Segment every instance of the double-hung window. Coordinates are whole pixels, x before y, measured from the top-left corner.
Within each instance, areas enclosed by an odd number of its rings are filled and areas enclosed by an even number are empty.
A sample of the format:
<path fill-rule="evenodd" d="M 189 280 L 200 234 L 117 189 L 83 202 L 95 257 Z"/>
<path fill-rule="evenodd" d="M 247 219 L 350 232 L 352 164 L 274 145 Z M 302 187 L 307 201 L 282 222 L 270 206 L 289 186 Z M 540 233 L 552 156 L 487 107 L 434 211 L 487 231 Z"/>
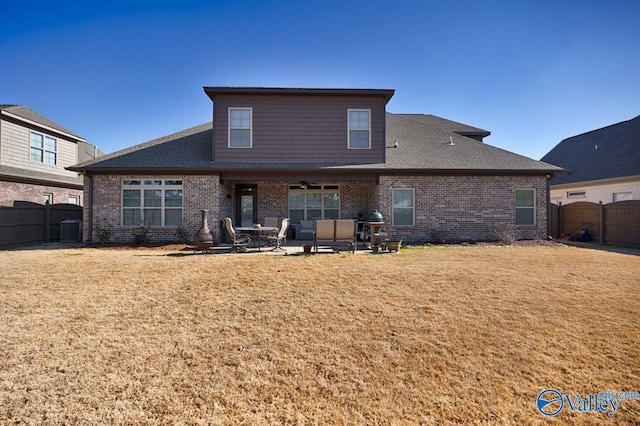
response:
<path fill-rule="evenodd" d="M 369 149 L 371 146 L 371 122 L 370 118 L 371 114 L 371 110 L 349 109 L 348 112 L 348 149 Z"/>
<path fill-rule="evenodd" d="M 519 189 L 515 191 L 515 222 L 516 226 L 531 226 L 535 225 L 535 190 L 531 189 Z"/>
<path fill-rule="evenodd" d="M 289 196 L 289 215 L 292 224 L 299 224 L 301 220 L 324 219 L 340 219 L 340 193 L 338 185 L 308 185 L 303 188 L 294 185 L 290 187 Z"/>
<path fill-rule="evenodd" d="M 395 226 L 413 226 L 415 214 L 414 213 L 415 200 L 414 195 L 414 189 L 407 188 L 409 189 L 394 189 L 392 196 L 393 211 L 392 212 L 392 224 Z"/>
<path fill-rule="evenodd" d="M 122 226 L 139 226 L 143 225 L 148 227 L 155 226 L 182 226 L 183 189 L 181 180 L 123 180 L 122 185 Z"/>
<path fill-rule="evenodd" d="M 252 148 L 252 108 L 229 108 L 229 127 L 228 144 L 229 148 Z"/>
<path fill-rule="evenodd" d="M 57 142 L 56 138 L 32 131 L 31 130 L 30 141 L 30 155 L 31 161 L 39 162 L 47 164 L 55 165 L 57 160 Z"/>

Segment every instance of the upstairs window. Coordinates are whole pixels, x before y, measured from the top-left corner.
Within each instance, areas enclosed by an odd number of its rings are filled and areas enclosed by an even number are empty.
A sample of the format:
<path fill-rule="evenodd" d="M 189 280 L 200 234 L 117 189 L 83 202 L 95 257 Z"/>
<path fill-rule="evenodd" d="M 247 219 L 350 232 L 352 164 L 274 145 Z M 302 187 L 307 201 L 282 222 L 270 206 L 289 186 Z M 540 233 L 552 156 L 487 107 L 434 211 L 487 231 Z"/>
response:
<path fill-rule="evenodd" d="M 56 138 L 32 131 L 31 130 L 30 155 L 31 161 L 54 165 L 57 163 L 57 142 Z"/>
<path fill-rule="evenodd" d="M 530 189 L 515 190 L 515 224 L 518 226 L 531 226 L 535 225 L 535 190 Z"/>
<path fill-rule="evenodd" d="M 348 109 L 348 149 L 369 149 L 371 146 L 371 135 L 370 110 L 364 110 Z"/>
<path fill-rule="evenodd" d="M 252 108 L 229 108 L 229 127 L 228 144 L 229 148 L 252 148 Z"/>

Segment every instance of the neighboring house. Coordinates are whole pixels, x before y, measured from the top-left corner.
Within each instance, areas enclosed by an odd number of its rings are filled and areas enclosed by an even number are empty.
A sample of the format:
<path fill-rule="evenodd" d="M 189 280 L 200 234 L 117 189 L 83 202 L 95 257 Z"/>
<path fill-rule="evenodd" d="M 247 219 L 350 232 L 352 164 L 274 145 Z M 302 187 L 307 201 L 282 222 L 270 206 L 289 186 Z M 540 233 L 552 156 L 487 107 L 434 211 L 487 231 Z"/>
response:
<path fill-rule="evenodd" d="M 392 236 L 409 241 L 495 240 L 504 232 L 521 239 L 547 236 L 548 180 L 559 168 L 484 144 L 482 140 L 490 132 L 430 115 L 388 113 L 385 108 L 395 91 L 372 89 L 322 89 L 205 87 L 204 91 L 213 102 L 213 121 L 69 168 L 85 175 L 85 237 L 95 239 L 96 225 L 109 228 L 115 241 L 131 241 L 133 233 L 142 223 L 150 227 L 150 236 L 154 241 L 173 240 L 177 227 L 181 226 L 193 235 L 201 225 L 201 209 L 208 209 L 210 227 L 217 242 L 225 238 L 219 225 L 224 217 L 231 217 L 236 224 L 249 225 L 270 216 L 289 217 L 294 225 L 304 219 L 365 217 L 377 208 L 392 225 Z"/>
<path fill-rule="evenodd" d="M 25 106 L 19 105 L 0 105 L 0 205 L 11 205 L 16 201 L 26 201 L 41 204 L 47 202 L 83 205 L 83 178 L 78 173 L 66 169 L 66 167 L 95 158 L 102 153 L 94 146 L 88 143 L 81 137 Z"/>
<path fill-rule="evenodd" d="M 629 200 L 640 200 L 640 116 L 633 119 L 565 139 L 544 156 L 541 161 L 563 167 L 567 172 L 555 176 L 551 181 L 551 199 L 553 203 L 567 204 L 573 202 L 584 201 L 607 204 L 613 202 Z"/>

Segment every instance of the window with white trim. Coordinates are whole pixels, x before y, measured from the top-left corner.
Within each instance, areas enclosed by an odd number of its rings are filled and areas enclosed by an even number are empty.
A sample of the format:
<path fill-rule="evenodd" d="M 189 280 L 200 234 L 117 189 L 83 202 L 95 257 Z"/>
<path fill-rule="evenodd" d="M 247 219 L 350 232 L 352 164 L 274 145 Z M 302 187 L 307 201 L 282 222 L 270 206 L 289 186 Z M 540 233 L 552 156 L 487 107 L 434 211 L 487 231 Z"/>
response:
<path fill-rule="evenodd" d="M 369 149 L 371 146 L 371 111 L 362 109 L 348 109 L 348 149 Z"/>
<path fill-rule="evenodd" d="M 252 108 L 229 108 L 229 125 L 228 144 L 229 148 L 252 148 Z"/>
<path fill-rule="evenodd" d="M 57 139 L 53 137 L 33 131 L 31 131 L 30 138 L 30 157 L 31 161 L 39 162 L 47 164 L 55 165 L 57 161 Z"/>
<path fill-rule="evenodd" d="M 303 188 L 293 184 L 289 189 L 289 215 L 291 224 L 299 224 L 301 220 L 326 219 L 340 219 L 340 194 L 338 185 L 307 185 Z"/>
<path fill-rule="evenodd" d="M 631 192 L 616 192 L 618 193 L 613 193 L 613 202 L 617 202 L 621 201 L 632 200 L 633 198 L 633 193 Z"/>
<path fill-rule="evenodd" d="M 79 205 L 80 203 L 80 196 L 76 196 L 70 195 L 72 196 L 68 196 L 68 204 Z"/>
<path fill-rule="evenodd" d="M 515 222 L 516 226 L 535 226 L 535 189 L 517 189 L 515 192 Z"/>
<path fill-rule="evenodd" d="M 399 189 L 393 189 L 392 198 L 392 203 L 393 207 L 392 214 L 392 226 L 414 226 L 415 208 L 415 204 L 414 189 L 408 188 L 401 188 Z"/>
<path fill-rule="evenodd" d="M 149 227 L 163 227 L 182 226 L 183 208 L 183 180 L 159 180 L 122 180 L 122 225 L 135 227 L 143 225 Z"/>
<path fill-rule="evenodd" d="M 567 194 L 567 198 L 586 198 L 586 191 L 584 190 L 580 190 L 578 191 L 568 191 Z"/>

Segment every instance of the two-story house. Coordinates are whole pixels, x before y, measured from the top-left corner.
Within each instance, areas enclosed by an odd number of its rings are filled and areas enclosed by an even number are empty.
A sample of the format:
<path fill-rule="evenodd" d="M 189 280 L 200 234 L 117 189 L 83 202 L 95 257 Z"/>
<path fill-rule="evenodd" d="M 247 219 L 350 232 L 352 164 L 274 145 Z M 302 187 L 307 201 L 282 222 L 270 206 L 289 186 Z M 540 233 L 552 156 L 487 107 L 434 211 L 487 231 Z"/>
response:
<path fill-rule="evenodd" d="M 606 204 L 619 201 L 640 200 L 640 115 L 632 119 L 564 139 L 540 160 L 563 168 L 567 171 L 556 176 L 550 181 L 552 202 L 566 204 L 582 201 Z"/>
<path fill-rule="evenodd" d="M 547 234 L 548 180 L 559 168 L 487 145 L 482 141 L 490 132 L 430 115 L 388 113 L 385 108 L 395 91 L 374 89 L 332 89 L 205 87 L 204 91 L 213 102 L 213 118 L 211 122 L 135 146 L 71 168 L 85 175 L 85 237 L 95 238 L 95 224 L 110 227 L 115 241 L 130 241 L 132 233 L 141 224 L 148 226 L 152 240 L 171 240 L 178 225 L 194 234 L 200 227 L 200 209 L 208 209 L 210 224 L 231 216 L 237 224 L 250 225 L 270 216 L 289 217 L 294 225 L 304 219 L 365 217 L 376 208 L 392 224 L 393 234 L 408 241 L 445 240 L 495 240 L 498 233 L 509 232 L 519 238 L 543 237 Z M 210 225 L 217 241 L 222 237 L 221 228 Z"/>
<path fill-rule="evenodd" d="M 49 203 L 66 203 L 83 205 L 83 177 L 76 173 L 65 168 L 95 158 L 102 153 L 94 146 L 88 143 L 81 137 L 25 106 L 17 105 L 0 105 L 0 204 L 11 205 L 16 201 L 26 201 L 40 204 Z"/>

